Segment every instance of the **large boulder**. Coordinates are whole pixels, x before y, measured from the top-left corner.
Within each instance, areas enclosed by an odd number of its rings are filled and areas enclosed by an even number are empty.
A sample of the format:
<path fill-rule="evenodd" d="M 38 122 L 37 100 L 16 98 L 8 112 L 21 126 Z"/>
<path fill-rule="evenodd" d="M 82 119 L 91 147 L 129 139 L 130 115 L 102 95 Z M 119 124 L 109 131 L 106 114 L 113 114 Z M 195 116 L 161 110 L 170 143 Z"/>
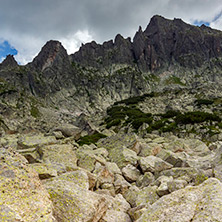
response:
<path fill-rule="evenodd" d="M 78 222 L 99 221 L 105 214 L 108 208 L 108 205 L 105 198 L 101 195 L 100 195 L 88 190 L 87 180 L 86 174 L 80 171 L 78 172 L 71 173 L 64 175 L 62 175 L 58 178 L 51 179 L 45 183 L 45 187 L 46 187 L 50 195 L 54 208 L 54 214 L 55 218 L 59 221 L 68 222 Z M 82 174 L 83 178 L 80 178 Z"/>
<path fill-rule="evenodd" d="M 148 156 L 146 157 L 142 157 L 139 159 L 139 163 L 141 168 L 144 173 L 147 172 L 159 172 L 165 170 L 170 169 L 174 166 L 170 164 L 157 157 L 153 156 Z"/>
<path fill-rule="evenodd" d="M 76 140 L 80 138 L 81 133 L 81 129 L 78 127 L 71 124 L 64 124 L 60 126 L 59 126 L 55 129 L 54 130 L 55 132 L 58 131 L 62 133 L 65 137 L 71 137 L 71 136 L 75 138 L 73 139 L 77 139 Z"/>
<path fill-rule="evenodd" d="M 24 157 L 17 153 L 0 147 L 0 221 L 31 221 L 35 222 L 46 221 L 50 222 L 55 221 L 52 215 L 52 203 L 49 198 L 49 195 L 45 189 L 42 185 L 40 181 L 37 173 L 31 168 L 27 165 L 27 161 Z"/>
<path fill-rule="evenodd" d="M 198 186 L 189 186 L 183 189 L 181 189 L 163 197 L 156 201 L 154 204 L 147 206 L 147 208 L 143 214 L 136 222 L 148 222 L 146 221 L 159 222 L 171 221 L 182 222 L 190 221 L 197 222 L 203 222 L 222 221 L 222 185 L 220 181 L 214 178 L 210 178 L 200 185 Z"/>

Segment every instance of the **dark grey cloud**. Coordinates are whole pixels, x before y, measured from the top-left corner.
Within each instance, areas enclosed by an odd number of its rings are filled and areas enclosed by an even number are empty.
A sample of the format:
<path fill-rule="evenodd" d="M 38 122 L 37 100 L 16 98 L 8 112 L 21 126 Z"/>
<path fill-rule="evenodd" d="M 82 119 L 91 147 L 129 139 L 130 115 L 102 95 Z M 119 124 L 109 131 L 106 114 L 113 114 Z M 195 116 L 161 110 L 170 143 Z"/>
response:
<path fill-rule="evenodd" d="M 1 2 L 0 13 L 0 41 L 7 40 L 18 50 L 17 60 L 23 63 L 30 61 L 39 51 L 45 42 L 50 39 L 57 39 L 61 41 L 67 49 L 69 53 L 74 52 L 78 47 L 81 42 L 85 42 L 94 39 L 99 42 L 114 38 L 117 33 L 121 33 L 124 37 L 133 36 L 140 24 L 145 29 L 151 17 L 155 14 L 159 14 L 169 18 L 181 18 L 185 21 L 191 23 L 195 21 L 202 21 L 209 22 L 214 28 L 222 29 L 222 16 L 215 21 L 216 16 L 220 14 L 222 10 L 222 5 L 221 0 L 127 0 L 35 0 L 6 0 Z"/>

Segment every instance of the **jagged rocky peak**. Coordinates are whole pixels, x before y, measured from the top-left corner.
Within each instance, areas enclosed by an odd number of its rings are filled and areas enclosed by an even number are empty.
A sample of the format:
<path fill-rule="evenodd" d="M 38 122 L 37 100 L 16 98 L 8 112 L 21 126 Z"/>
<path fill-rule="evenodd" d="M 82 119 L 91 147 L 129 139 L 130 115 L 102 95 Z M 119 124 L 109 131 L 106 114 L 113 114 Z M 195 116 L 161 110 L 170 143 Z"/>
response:
<path fill-rule="evenodd" d="M 151 18 L 150 22 L 144 32 L 140 29 L 136 34 L 133 41 L 133 47 L 136 60 L 140 68 L 144 71 L 154 71 L 160 69 L 166 69 L 166 68 L 177 64 L 184 67 L 193 68 L 200 66 L 207 62 L 212 58 L 217 57 L 222 57 L 222 32 L 205 27 L 198 27 L 187 24 L 180 19 L 169 20 L 157 15 Z"/>
<path fill-rule="evenodd" d="M 9 54 L 8 56 L 7 54 L 7 56 L 4 60 L 1 65 L 3 67 L 13 67 L 18 66 L 18 64 L 15 59 L 14 56 Z"/>
<path fill-rule="evenodd" d="M 102 44 L 97 44 L 95 41 L 82 45 L 79 51 L 71 55 L 73 63 L 74 61 L 83 65 L 91 66 L 99 68 L 102 67 L 115 63 L 130 63 L 133 61 L 132 44 L 130 38 L 125 39 L 119 34 L 115 37 L 114 42 L 111 40 L 107 41 Z"/>
<path fill-rule="evenodd" d="M 69 58 L 66 50 L 59 41 L 51 40 L 50 40 L 43 46 L 39 54 L 36 56 L 31 64 L 36 68 L 39 70 L 43 71 L 47 68 L 53 65 L 57 65 L 56 66 L 60 64 L 67 63 L 69 60 Z"/>

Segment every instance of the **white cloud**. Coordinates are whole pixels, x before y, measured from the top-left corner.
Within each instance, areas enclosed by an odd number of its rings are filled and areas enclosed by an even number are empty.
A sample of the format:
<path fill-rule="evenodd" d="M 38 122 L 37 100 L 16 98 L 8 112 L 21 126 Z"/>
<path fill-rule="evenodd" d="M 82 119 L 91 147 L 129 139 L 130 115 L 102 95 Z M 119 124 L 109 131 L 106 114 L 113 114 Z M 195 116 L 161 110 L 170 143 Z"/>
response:
<path fill-rule="evenodd" d="M 221 0 L 129 0 L 62 0 L 6 0 L 1 2 L 0 13 L 0 39 L 8 40 L 10 44 L 18 50 L 18 54 L 15 58 L 22 64 L 32 61 L 33 57 L 37 54 L 43 45 L 50 39 L 60 40 L 67 49 L 68 53 L 72 53 L 77 50 L 81 42 L 91 41 L 93 39 L 100 43 L 114 38 L 116 34 L 120 33 L 125 37 L 133 37 L 140 24 L 145 29 L 151 17 L 156 14 L 164 16 L 171 19 L 175 17 L 181 18 L 186 22 L 192 23 L 195 21 L 202 21 L 209 22 L 212 27 L 222 29 L 221 24 L 221 19 L 214 21 L 214 19 L 222 10 Z"/>
<path fill-rule="evenodd" d="M 215 29 L 222 30 L 222 12 L 221 15 L 214 21 L 210 23 L 210 27 L 214 28 Z"/>
<path fill-rule="evenodd" d="M 66 49 L 69 55 L 70 54 L 71 54 L 78 50 L 82 43 L 86 43 L 92 41 L 93 39 L 92 35 L 89 34 L 88 30 L 82 30 L 84 31 L 78 30 L 75 34 L 67 36 L 64 38 L 59 39 L 62 43 L 63 45 Z"/>

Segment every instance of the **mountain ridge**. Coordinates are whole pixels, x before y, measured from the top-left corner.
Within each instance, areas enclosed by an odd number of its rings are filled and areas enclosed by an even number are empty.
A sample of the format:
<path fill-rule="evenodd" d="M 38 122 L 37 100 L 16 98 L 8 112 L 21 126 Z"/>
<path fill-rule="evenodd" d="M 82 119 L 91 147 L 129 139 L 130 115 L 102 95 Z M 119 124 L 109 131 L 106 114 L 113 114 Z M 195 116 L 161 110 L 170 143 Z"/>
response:
<path fill-rule="evenodd" d="M 136 96 L 140 96 L 146 93 L 185 89 L 194 91 L 198 88 L 211 88 L 211 85 L 217 85 L 216 90 L 220 88 L 222 76 L 222 32 L 204 26 L 198 27 L 187 24 L 180 19 L 169 20 L 161 16 L 153 16 L 144 31 L 140 26 L 132 41 L 130 38 L 124 38 L 118 33 L 114 39 L 98 45 L 94 40 L 81 46 L 79 51 L 69 55 L 66 50 L 59 41 L 53 40 L 48 41 L 42 48 L 38 55 L 31 62 L 24 66 L 16 65 L 13 56 L 10 60 L 13 66 L 4 65 L 9 59 L 8 57 L 0 66 L 0 77 L 4 86 L 1 95 L 1 102 L 5 103 L 14 110 L 14 107 L 19 106 L 15 100 L 24 101 L 29 97 L 34 97 L 34 100 L 41 101 L 38 106 L 50 107 L 63 110 L 64 109 L 71 113 L 80 113 L 82 112 L 90 114 L 104 110 L 115 102 Z M 29 101 L 27 105 L 29 108 L 34 103 Z M 13 101 L 8 99 L 10 91 Z M 217 91 L 218 95 L 221 93 Z"/>

